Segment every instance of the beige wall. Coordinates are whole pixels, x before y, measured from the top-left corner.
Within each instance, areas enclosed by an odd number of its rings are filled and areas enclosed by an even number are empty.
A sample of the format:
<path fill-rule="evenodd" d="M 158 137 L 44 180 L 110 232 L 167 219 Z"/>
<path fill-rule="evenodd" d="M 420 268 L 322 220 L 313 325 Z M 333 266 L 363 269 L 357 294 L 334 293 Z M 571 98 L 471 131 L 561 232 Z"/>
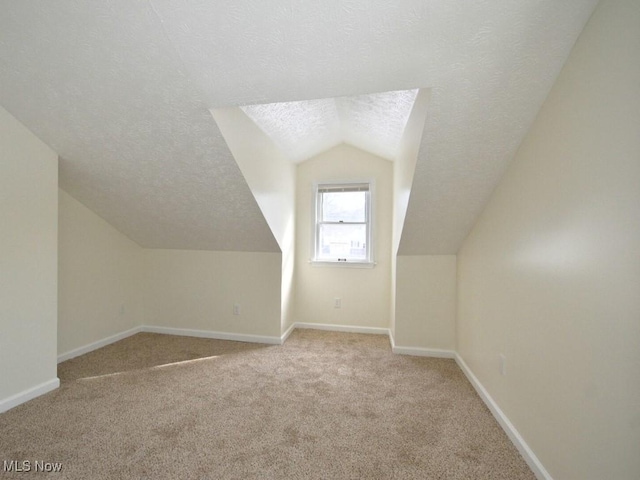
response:
<path fill-rule="evenodd" d="M 281 255 L 277 253 L 223 252 L 143 249 L 60 189 L 60 217 L 59 328 L 58 333 L 59 353 L 65 353 L 141 325 L 263 336 L 280 336 L 280 295 Z M 233 315 L 234 303 L 240 304 L 240 315 Z"/>
<path fill-rule="evenodd" d="M 293 279 L 295 254 L 295 206 L 296 170 L 295 165 L 284 156 L 269 137 L 238 107 L 210 110 L 245 178 L 282 252 L 281 293 L 281 329 L 283 333 L 293 322 L 294 300 L 295 296 Z"/>
<path fill-rule="evenodd" d="M 64 191 L 59 189 L 59 230 L 58 353 L 63 354 L 143 324 L 143 249 Z"/>
<path fill-rule="evenodd" d="M 640 477 L 640 51 L 640 3 L 634 0 L 601 2 L 583 32 L 511 166 L 458 255 L 459 300 L 458 351 L 549 472 L 554 479 L 635 479 Z M 506 355 L 507 374 L 500 376 L 498 354 Z"/>
<path fill-rule="evenodd" d="M 391 162 L 346 145 L 341 145 L 302 163 L 297 166 L 296 281 L 296 322 L 387 328 L 389 323 L 391 265 L 392 185 L 393 171 Z M 338 266 L 313 266 L 309 264 L 312 253 L 312 228 L 313 182 L 345 181 L 375 179 L 375 194 L 372 200 L 374 212 L 374 254 L 377 264 L 373 269 Z M 334 298 L 342 298 L 342 308 L 334 308 Z"/>
<path fill-rule="evenodd" d="M 456 294 L 456 255 L 451 255 L 397 256 L 396 287 L 396 325 L 394 337 L 396 346 L 443 350 L 455 350 Z"/>
<path fill-rule="evenodd" d="M 282 254 L 276 253 L 196 251 L 180 250 L 145 250 L 145 321 L 147 325 L 243 334 L 281 337 L 281 312 L 280 295 Z M 233 315 L 233 304 L 240 304 L 240 315 Z"/>
<path fill-rule="evenodd" d="M 58 196 L 57 177 L 58 159 L 56 154 L 0 106 L 0 411 L 9 398 L 46 383 L 56 382 L 57 275 L 57 230 Z"/>

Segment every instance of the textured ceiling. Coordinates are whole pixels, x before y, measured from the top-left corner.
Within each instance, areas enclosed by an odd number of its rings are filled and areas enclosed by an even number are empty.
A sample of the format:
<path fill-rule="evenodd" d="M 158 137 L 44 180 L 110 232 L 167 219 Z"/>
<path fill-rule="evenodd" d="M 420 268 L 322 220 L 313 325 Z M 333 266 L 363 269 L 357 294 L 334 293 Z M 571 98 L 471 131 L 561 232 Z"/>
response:
<path fill-rule="evenodd" d="M 386 159 L 395 160 L 401 138 L 416 97 L 417 89 L 410 90 L 325 99 L 252 105 L 241 107 L 244 112 L 269 136 L 289 159 L 296 163 L 305 160 L 342 143 L 347 143 Z"/>
<path fill-rule="evenodd" d="M 423 1 L 324 0 L 315 2 L 242 0 L 215 2 L 196 0 L 105 1 L 59 0 L 53 2 L 0 0 L 0 103 L 61 155 L 60 180 L 63 188 L 141 245 L 162 248 L 275 251 L 279 248 L 208 109 L 221 107 L 360 95 L 364 93 L 431 88 L 431 99 L 400 248 L 401 253 L 456 253 L 535 116 L 578 35 L 595 6 L 597 0 Z M 371 140 L 365 137 L 358 146 L 371 149 Z M 349 108 L 356 115 L 367 109 Z M 362 132 L 350 132 L 353 139 Z"/>
<path fill-rule="evenodd" d="M 60 185 L 67 191 L 142 246 L 154 248 L 278 251 L 278 246 L 241 173 L 197 89 L 185 74 L 177 54 L 164 34 L 160 22 L 148 3 L 127 1 L 92 2 L 63 0 L 52 2 L 30 1 L 2 1 L 0 20 L 0 103 L 60 155 Z"/>

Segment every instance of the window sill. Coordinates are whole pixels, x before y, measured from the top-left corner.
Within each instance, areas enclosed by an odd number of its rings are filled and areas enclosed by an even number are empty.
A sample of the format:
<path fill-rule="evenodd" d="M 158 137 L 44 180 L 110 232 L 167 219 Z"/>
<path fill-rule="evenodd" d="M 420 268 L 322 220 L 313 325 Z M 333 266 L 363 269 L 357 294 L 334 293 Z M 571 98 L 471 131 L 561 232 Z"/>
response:
<path fill-rule="evenodd" d="M 376 262 L 360 261 L 339 261 L 317 260 L 310 260 L 309 263 L 314 267 L 343 267 L 350 268 L 371 269 L 376 266 Z"/>

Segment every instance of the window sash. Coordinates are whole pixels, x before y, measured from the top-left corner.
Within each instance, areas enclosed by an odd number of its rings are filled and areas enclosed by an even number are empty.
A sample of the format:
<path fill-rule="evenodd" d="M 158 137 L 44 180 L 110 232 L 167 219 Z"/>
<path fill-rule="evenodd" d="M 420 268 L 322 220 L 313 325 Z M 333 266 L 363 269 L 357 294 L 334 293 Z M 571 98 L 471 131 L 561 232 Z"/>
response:
<path fill-rule="evenodd" d="M 371 236 L 371 189 L 369 183 L 355 183 L 351 184 L 322 184 L 317 186 L 315 198 L 316 205 L 316 216 L 314 224 L 314 231 L 315 235 L 314 244 L 314 260 L 322 262 L 342 263 L 346 262 L 357 263 L 370 263 L 372 259 Z M 343 255 L 333 256 L 321 253 L 321 232 L 324 225 L 348 226 L 365 225 L 365 253 L 364 258 L 360 256 Z M 327 221 L 323 220 L 323 193 L 338 193 L 340 192 L 366 192 L 364 206 L 364 221 Z"/>
<path fill-rule="evenodd" d="M 324 184 L 318 185 L 317 190 L 318 194 L 322 193 L 341 192 L 368 192 L 370 188 L 368 183 L 356 183 L 352 184 Z"/>

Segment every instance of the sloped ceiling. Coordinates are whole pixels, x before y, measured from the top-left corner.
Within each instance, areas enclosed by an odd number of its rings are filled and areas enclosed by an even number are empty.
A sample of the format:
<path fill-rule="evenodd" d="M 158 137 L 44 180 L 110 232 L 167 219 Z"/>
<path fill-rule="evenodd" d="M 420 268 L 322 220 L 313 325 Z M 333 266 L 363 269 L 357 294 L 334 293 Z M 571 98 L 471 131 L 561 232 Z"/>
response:
<path fill-rule="evenodd" d="M 578 35 L 595 6 L 597 0 L 441 1 L 408 0 L 371 2 L 367 0 L 325 0 L 317 2 L 238 0 L 229 3 L 194 0 L 103 1 L 59 0 L 54 2 L 0 0 L 0 103 L 61 155 L 60 182 L 64 189 L 144 247 L 226 250 L 278 251 L 278 247 L 208 109 L 212 108 L 349 96 L 426 87 L 432 94 L 399 252 L 419 254 L 456 253 L 535 116 Z"/>
<path fill-rule="evenodd" d="M 383 158 L 393 161 L 397 155 L 401 138 L 417 94 L 417 89 L 355 96 L 246 106 L 240 108 L 270 137 L 287 157 L 296 164 L 342 143 L 346 143 Z"/>

